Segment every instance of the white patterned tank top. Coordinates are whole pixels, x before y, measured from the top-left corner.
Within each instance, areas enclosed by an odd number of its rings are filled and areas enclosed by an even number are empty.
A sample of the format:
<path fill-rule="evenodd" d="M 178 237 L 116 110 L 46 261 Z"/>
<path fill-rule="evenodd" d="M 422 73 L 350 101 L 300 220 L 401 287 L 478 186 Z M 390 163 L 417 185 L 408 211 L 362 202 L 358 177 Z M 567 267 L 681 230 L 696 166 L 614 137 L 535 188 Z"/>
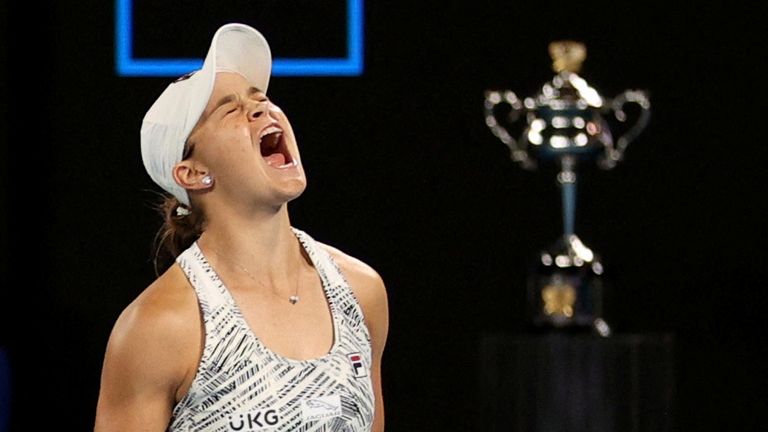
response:
<path fill-rule="evenodd" d="M 307 253 L 320 277 L 332 316 L 334 340 L 331 350 L 322 357 L 306 360 L 297 360 L 284 357 L 270 350 L 253 334 L 230 293 L 195 243 L 176 258 L 196 292 L 205 327 L 205 343 L 198 369 L 188 392 L 174 407 L 168 431 L 212 432 L 225 431 L 359 432 L 370 431 L 374 413 L 374 398 L 370 374 L 371 356 L 370 336 L 364 322 L 361 308 L 341 271 L 326 250 L 318 245 L 308 234 L 294 228 L 295 235 Z"/>

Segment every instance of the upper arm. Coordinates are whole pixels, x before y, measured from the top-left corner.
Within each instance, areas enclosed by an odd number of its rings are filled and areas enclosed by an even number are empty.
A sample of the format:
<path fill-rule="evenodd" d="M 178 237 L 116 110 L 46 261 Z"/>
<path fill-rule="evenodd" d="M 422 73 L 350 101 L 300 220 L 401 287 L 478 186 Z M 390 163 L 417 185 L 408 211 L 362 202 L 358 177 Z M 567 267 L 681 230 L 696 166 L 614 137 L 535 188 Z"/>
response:
<path fill-rule="evenodd" d="M 118 431 L 165 431 L 168 426 L 177 391 L 187 373 L 187 359 L 191 359 L 192 351 L 187 345 L 195 346 L 191 339 L 190 325 L 184 322 L 184 316 L 176 310 L 163 309 L 161 305 L 141 297 L 125 309 L 114 325 L 108 341 L 103 366 L 96 413 L 95 432 Z"/>
<path fill-rule="evenodd" d="M 367 264 L 332 247 L 325 245 L 343 272 L 362 308 L 365 320 L 371 339 L 372 357 L 371 372 L 376 404 L 373 431 L 379 432 L 384 430 L 384 408 L 381 381 L 381 363 L 388 335 L 389 321 L 388 298 L 384 281 L 378 273 Z"/>
<path fill-rule="evenodd" d="M 389 320 L 387 295 L 384 283 L 380 276 L 371 269 L 363 275 L 356 292 L 365 316 L 365 320 L 371 337 L 372 355 L 371 373 L 375 399 L 375 414 L 372 432 L 384 432 L 384 408 L 381 378 L 381 364 L 388 334 Z M 350 280 L 351 285 L 356 283 Z"/>
<path fill-rule="evenodd" d="M 370 334 L 373 354 L 380 359 L 385 348 L 389 325 L 388 298 L 385 284 L 381 276 L 371 266 L 328 245 L 323 245 L 331 254 L 343 272 L 362 308 L 366 324 Z"/>
<path fill-rule="evenodd" d="M 388 334 L 389 323 L 388 300 L 385 285 L 381 277 L 374 270 L 370 269 L 366 274 L 358 276 L 359 281 L 356 284 L 354 276 L 350 283 L 357 287 L 355 292 L 362 307 L 368 329 L 371 336 L 372 350 L 375 359 L 381 359 L 385 347 Z"/>

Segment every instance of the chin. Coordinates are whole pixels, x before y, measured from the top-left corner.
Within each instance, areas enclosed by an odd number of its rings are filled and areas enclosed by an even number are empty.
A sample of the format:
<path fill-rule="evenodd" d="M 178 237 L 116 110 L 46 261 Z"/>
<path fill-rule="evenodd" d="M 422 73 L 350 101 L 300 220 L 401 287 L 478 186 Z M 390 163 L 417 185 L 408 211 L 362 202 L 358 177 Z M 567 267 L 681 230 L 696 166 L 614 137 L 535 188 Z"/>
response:
<path fill-rule="evenodd" d="M 306 180 L 303 178 L 297 178 L 289 181 L 284 184 L 277 193 L 281 196 L 282 200 L 286 202 L 293 200 L 297 198 L 305 191 L 306 187 Z"/>

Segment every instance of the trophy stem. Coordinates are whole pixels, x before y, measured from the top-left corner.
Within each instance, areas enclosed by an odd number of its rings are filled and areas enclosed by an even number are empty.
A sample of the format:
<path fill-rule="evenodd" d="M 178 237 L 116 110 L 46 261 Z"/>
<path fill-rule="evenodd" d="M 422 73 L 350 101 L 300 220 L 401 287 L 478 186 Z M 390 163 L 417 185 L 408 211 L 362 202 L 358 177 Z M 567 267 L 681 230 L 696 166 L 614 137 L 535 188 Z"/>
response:
<path fill-rule="evenodd" d="M 561 169 L 557 177 L 558 182 L 561 187 L 564 238 L 567 238 L 575 233 L 576 188 L 576 174 L 574 170 L 575 162 L 573 156 L 562 156 L 560 165 Z"/>

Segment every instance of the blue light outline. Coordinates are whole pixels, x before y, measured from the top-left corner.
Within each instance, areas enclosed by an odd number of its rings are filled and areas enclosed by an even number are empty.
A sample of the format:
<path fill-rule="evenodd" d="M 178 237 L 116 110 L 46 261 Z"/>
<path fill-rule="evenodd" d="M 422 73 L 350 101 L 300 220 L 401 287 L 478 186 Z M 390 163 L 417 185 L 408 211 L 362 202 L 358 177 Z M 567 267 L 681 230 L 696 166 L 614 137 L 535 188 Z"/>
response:
<path fill-rule="evenodd" d="M 347 56 L 339 58 L 273 58 L 272 76 L 360 76 L 363 70 L 363 0 L 346 0 L 347 6 Z M 117 76 L 134 77 L 158 76 L 177 77 L 202 67 L 202 59 L 177 58 L 155 59 L 141 59 L 133 58 L 133 0 L 116 0 L 115 15 L 115 40 L 116 48 L 115 65 Z"/>

